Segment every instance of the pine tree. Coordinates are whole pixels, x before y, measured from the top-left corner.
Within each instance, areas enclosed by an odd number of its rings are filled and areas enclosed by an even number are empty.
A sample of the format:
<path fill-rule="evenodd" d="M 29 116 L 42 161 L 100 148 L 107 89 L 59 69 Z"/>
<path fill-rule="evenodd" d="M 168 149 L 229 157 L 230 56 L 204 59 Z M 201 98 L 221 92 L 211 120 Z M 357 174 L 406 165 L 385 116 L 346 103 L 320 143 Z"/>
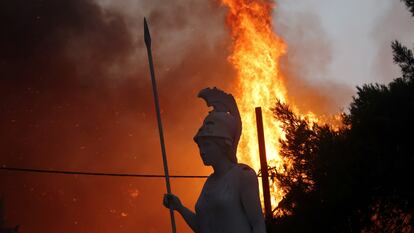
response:
<path fill-rule="evenodd" d="M 411 50 L 404 46 L 399 42 L 395 40 L 392 44 L 392 48 L 394 52 L 393 58 L 395 63 L 399 65 L 401 69 L 403 76 L 403 78 L 407 78 L 412 79 L 414 78 L 414 58 L 412 50 Z M 413 5 L 413 9 L 414 11 L 414 7 Z M 411 1 L 414 2 L 414 0 Z"/>
<path fill-rule="evenodd" d="M 414 17 L 414 0 L 400 0 L 405 3 L 407 7 Z"/>
<path fill-rule="evenodd" d="M 403 78 L 413 79 L 414 77 L 414 58 L 412 50 L 409 49 L 398 41 L 397 40 L 392 43 L 393 55 L 394 63 L 398 64 L 400 66 L 403 76 Z M 408 9 L 411 13 L 414 18 L 414 0 L 402 0 L 400 1 L 404 2 Z"/>

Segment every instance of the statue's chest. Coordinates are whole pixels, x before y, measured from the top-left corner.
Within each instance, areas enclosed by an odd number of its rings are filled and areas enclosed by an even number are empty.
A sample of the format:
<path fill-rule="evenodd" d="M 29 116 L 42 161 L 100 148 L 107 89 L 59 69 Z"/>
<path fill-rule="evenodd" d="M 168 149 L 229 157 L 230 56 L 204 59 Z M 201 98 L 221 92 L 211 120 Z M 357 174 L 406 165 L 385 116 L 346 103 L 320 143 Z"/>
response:
<path fill-rule="evenodd" d="M 208 180 L 204 186 L 199 198 L 197 202 L 196 209 L 202 212 L 213 212 L 215 215 L 221 211 L 229 211 L 227 210 L 232 209 L 237 205 L 239 205 L 240 201 L 237 178 L 233 175 L 229 174 L 231 175 L 226 176 L 221 179 L 217 180 Z"/>

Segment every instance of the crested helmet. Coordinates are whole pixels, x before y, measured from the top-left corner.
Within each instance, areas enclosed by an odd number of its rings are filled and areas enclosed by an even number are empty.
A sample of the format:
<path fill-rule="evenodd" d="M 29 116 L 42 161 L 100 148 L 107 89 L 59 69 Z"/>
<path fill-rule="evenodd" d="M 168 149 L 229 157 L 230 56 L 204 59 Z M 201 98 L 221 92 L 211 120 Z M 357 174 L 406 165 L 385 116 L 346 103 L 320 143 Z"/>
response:
<path fill-rule="evenodd" d="M 242 127 L 239 111 L 234 97 L 215 87 L 213 88 L 205 88 L 199 92 L 198 97 L 203 98 L 206 102 L 208 106 L 213 106 L 213 110 L 208 113 L 204 120 L 202 125 L 194 137 L 194 141 L 197 142 L 200 137 L 216 137 L 223 138 L 226 144 L 231 147 L 232 153 L 230 160 L 237 163 L 237 159 L 236 155 L 238 142 L 240 138 Z"/>

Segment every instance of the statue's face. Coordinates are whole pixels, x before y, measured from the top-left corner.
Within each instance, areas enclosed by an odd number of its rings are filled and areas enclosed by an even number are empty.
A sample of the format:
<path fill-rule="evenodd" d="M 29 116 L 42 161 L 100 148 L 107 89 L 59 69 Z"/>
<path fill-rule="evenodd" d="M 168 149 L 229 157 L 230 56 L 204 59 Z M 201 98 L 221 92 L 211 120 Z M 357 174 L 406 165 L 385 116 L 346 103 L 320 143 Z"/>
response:
<path fill-rule="evenodd" d="M 200 137 L 197 144 L 199 148 L 200 155 L 203 161 L 204 165 L 209 166 L 216 164 L 218 159 L 223 159 L 222 151 L 218 144 L 213 141 L 210 137 Z"/>

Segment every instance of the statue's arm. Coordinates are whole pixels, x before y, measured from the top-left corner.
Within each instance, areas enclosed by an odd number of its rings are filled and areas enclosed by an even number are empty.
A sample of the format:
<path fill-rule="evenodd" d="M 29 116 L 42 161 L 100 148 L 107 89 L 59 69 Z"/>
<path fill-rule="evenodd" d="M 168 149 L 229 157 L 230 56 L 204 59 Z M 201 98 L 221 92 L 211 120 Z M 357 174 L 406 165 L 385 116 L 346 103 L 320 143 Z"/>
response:
<path fill-rule="evenodd" d="M 197 227 L 196 214 L 187 208 L 183 205 L 178 197 L 172 194 L 165 194 L 163 200 L 163 205 L 167 208 L 171 208 L 179 212 L 182 217 L 183 217 L 185 221 L 194 232 L 196 231 Z"/>
<path fill-rule="evenodd" d="M 195 232 L 197 228 L 196 214 L 184 206 L 182 205 L 177 211 L 179 212 L 184 219 L 188 226 Z"/>
<path fill-rule="evenodd" d="M 240 185 L 241 199 L 242 203 L 247 215 L 250 224 L 253 230 L 253 233 L 266 233 L 266 229 L 260 201 L 259 193 L 259 189 L 258 182 L 256 174 L 253 169 L 244 168 L 242 172 L 241 178 L 241 187 Z"/>

